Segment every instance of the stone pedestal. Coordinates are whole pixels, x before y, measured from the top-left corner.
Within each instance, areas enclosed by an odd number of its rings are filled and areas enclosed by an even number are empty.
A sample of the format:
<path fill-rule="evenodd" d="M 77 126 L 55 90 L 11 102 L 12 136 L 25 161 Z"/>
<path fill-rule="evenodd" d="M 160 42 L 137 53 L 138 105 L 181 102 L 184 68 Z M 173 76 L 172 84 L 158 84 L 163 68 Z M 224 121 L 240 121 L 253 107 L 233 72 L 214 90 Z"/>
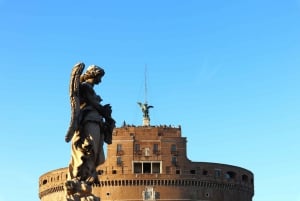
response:
<path fill-rule="evenodd" d="M 65 184 L 65 190 L 64 188 L 66 195 L 66 201 L 100 201 L 100 198 L 92 194 L 92 186 L 82 181 L 74 180 L 67 180 Z"/>
<path fill-rule="evenodd" d="M 143 126 L 150 126 L 150 119 L 148 117 L 144 117 L 143 120 Z"/>
<path fill-rule="evenodd" d="M 75 195 L 73 195 L 68 196 L 67 194 L 66 201 L 100 201 L 100 198 L 97 197 L 93 195 L 86 196 L 82 197 L 79 195 L 73 194 Z"/>

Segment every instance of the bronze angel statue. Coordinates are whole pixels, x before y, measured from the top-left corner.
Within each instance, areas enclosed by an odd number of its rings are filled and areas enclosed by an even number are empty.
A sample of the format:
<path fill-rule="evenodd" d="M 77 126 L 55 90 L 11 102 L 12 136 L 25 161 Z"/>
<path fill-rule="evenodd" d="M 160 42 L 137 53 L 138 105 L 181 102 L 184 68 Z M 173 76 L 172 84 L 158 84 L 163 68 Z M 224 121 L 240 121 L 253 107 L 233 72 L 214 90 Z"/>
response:
<path fill-rule="evenodd" d="M 104 163 L 105 159 L 103 148 L 103 143 L 112 144 L 112 132 L 115 126 L 115 122 L 111 115 L 112 111 L 110 104 L 102 105 L 101 102 L 102 100 L 100 96 L 96 94 L 93 87 L 101 82 L 101 80 L 105 73 L 103 69 L 95 65 L 92 65 L 88 67 L 85 73 L 83 73 L 84 63 L 78 63 L 73 67 L 70 82 L 70 86 L 71 120 L 69 128 L 66 135 L 65 140 L 67 142 L 71 141 L 71 159 L 69 167 L 68 179 L 66 183 L 66 187 L 67 195 L 72 197 L 85 196 L 91 194 L 91 184 L 98 182 L 96 167 L 101 164 Z"/>
<path fill-rule="evenodd" d="M 146 103 L 142 104 L 144 103 L 138 102 L 137 102 L 141 109 L 142 109 L 144 119 L 145 118 L 149 118 L 149 109 L 154 107 L 150 105 L 149 105 Z"/>

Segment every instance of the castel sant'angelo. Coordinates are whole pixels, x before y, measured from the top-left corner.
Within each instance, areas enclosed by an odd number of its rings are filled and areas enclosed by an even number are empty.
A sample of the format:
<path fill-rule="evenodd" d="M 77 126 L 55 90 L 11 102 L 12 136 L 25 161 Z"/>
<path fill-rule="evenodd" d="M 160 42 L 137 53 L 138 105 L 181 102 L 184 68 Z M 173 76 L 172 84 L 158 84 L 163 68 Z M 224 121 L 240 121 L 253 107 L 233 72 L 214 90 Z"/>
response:
<path fill-rule="evenodd" d="M 153 201 L 252 201 L 254 194 L 254 176 L 252 172 L 243 168 L 231 165 L 217 163 L 201 162 L 195 162 L 187 158 L 186 146 L 187 142 L 187 138 L 182 136 L 182 131 L 181 126 L 177 127 L 161 125 L 155 126 L 150 124 L 150 118 L 148 114 L 149 107 L 146 103 L 139 106 L 146 106 L 146 110 L 143 110 L 143 124 L 139 126 L 122 124 L 122 126 L 114 129 L 112 133 L 112 143 L 107 146 L 107 154 L 105 162 L 96 168 L 99 182 L 92 184 L 92 193 L 103 201 L 142 201 L 146 200 Z M 68 178 L 68 168 L 66 167 L 50 171 L 40 176 L 39 181 L 39 197 L 41 201 L 66 201 L 65 184 Z"/>
<path fill-rule="evenodd" d="M 112 144 L 107 146 L 107 158 L 105 162 L 97 168 L 99 176 L 100 183 L 93 186 L 93 193 L 101 198 L 102 201 L 140 201 L 144 200 L 193 201 L 251 201 L 254 194 L 254 190 L 253 175 L 250 171 L 243 168 L 225 164 L 201 162 L 194 162 L 187 158 L 186 147 L 186 137 L 182 137 L 181 128 L 168 126 L 150 126 L 148 121 L 144 119 L 144 125 L 140 126 L 132 126 L 124 125 L 119 128 L 115 128 L 113 134 Z M 42 175 L 39 180 L 39 196 L 41 201 L 58 201 L 63 200 L 64 194 L 64 183 L 67 178 L 67 168 L 60 168 L 62 169 L 53 170 Z"/>

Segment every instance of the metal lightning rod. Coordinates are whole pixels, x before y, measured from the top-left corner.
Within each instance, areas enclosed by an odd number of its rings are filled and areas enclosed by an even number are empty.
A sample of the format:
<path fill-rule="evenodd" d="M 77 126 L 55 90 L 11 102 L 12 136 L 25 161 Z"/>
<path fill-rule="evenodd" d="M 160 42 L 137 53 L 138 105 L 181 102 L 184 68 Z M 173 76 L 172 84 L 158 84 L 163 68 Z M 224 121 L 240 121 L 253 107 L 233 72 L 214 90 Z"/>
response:
<path fill-rule="evenodd" d="M 145 80 L 145 102 L 147 105 L 147 66 L 145 63 L 145 76 L 144 74 Z"/>

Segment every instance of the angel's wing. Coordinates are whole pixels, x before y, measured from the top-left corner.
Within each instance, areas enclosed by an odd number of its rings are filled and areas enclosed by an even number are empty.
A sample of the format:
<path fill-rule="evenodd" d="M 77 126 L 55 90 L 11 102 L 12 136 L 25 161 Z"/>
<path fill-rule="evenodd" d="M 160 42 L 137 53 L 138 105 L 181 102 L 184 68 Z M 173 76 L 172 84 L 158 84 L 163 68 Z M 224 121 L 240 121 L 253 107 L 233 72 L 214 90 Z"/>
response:
<path fill-rule="evenodd" d="M 79 120 L 80 108 L 79 91 L 80 81 L 80 77 L 82 73 L 85 66 L 85 64 L 83 63 L 78 63 L 73 67 L 70 79 L 69 90 L 70 97 L 71 111 L 71 118 L 69 127 L 67 133 L 65 137 L 65 141 L 68 142 L 72 139 L 73 136 L 75 131 L 78 129 L 79 125 L 78 118 Z"/>

